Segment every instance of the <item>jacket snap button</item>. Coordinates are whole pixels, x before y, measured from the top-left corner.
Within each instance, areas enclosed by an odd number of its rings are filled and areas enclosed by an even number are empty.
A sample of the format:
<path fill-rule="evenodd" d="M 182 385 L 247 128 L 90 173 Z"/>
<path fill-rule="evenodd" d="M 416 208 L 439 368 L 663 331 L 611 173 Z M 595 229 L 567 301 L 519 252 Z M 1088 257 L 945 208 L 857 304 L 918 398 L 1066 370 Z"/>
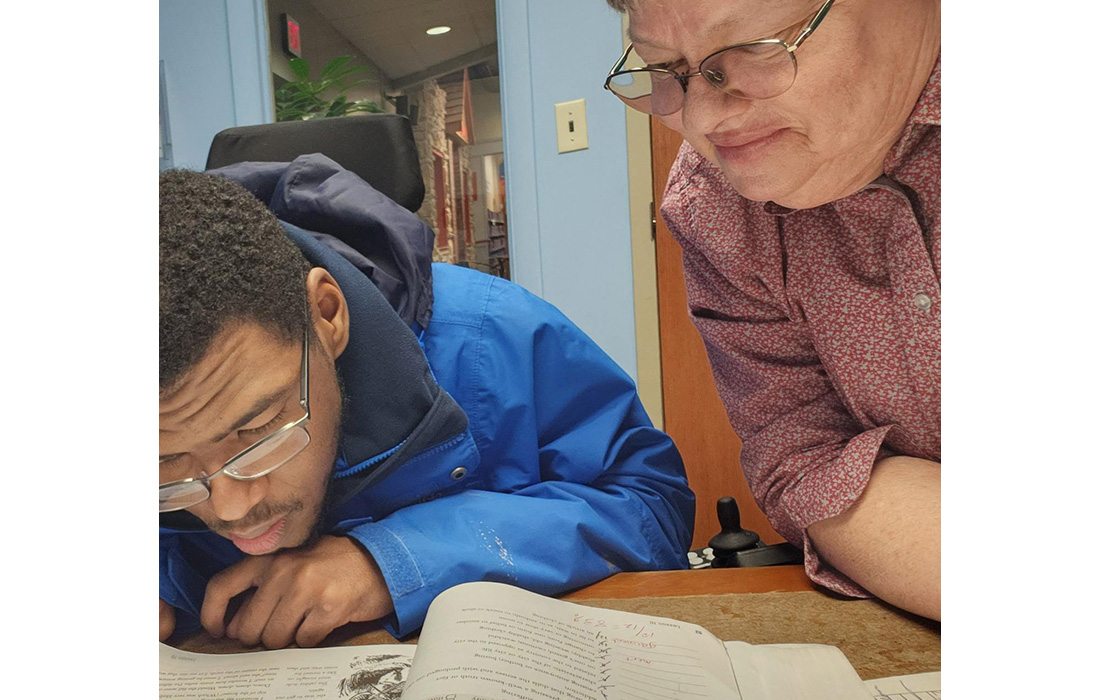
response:
<path fill-rule="evenodd" d="M 913 299 L 913 302 L 916 307 L 922 311 L 928 311 L 932 305 L 932 301 L 929 295 L 922 292 L 915 295 Z"/>
<path fill-rule="evenodd" d="M 451 478 L 454 480 L 459 480 L 465 477 L 467 473 L 467 469 L 463 466 L 459 466 L 451 472 Z"/>

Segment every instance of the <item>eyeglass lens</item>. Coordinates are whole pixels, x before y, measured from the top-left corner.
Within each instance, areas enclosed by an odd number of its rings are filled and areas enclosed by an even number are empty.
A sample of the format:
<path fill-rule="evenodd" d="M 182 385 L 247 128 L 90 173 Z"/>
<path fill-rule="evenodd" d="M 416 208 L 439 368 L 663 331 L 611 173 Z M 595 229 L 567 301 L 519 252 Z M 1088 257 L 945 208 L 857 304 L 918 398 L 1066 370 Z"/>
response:
<path fill-rule="evenodd" d="M 309 442 L 309 434 L 301 425 L 277 434 L 236 459 L 226 467 L 226 471 L 235 477 L 253 478 L 274 470 L 299 453 Z"/>
<path fill-rule="evenodd" d="M 276 470 L 301 452 L 310 443 L 310 436 L 304 426 L 299 425 L 277 433 L 248 452 L 238 457 L 225 467 L 225 471 L 234 476 L 241 478 L 257 478 Z M 197 480 L 163 487 L 159 490 L 160 512 L 183 509 L 201 502 L 207 498 L 209 493 L 207 486 L 201 481 Z"/>
<path fill-rule="evenodd" d="M 794 58 L 781 43 L 768 42 L 728 48 L 705 59 L 700 66 L 701 73 L 710 84 L 728 94 L 744 98 L 764 99 L 778 95 L 790 88 L 795 79 L 797 68 Z M 685 91 L 677 77 L 668 72 L 653 70 L 619 72 L 612 76 L 609 85 L 612 91 L 631 107 L 641 111 L 658 115 L 672 114 L 683 107 Z M 623 68 L 640 67 L 644 64 L 635 54 Z"/>

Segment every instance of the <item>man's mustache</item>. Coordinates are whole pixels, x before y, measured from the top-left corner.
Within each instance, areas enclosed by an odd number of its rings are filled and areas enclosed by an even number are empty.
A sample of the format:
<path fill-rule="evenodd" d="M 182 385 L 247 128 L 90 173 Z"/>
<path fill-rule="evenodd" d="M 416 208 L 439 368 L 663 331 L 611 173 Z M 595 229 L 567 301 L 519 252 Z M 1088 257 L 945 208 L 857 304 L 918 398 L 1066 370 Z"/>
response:
<path fill-rule="evenodd" d="M 209 529 L 223 536 L 231 530 L 247 530 L 261 523 L 266 522 L 279 515 L 286 515 L 304 510 L 304 505 L 301 500 L 290 503 L 274 504 L 263 502 L 258 504 L 243 518 L 233 521 L 227 521 L 216 519 L 208 524 Z"/>

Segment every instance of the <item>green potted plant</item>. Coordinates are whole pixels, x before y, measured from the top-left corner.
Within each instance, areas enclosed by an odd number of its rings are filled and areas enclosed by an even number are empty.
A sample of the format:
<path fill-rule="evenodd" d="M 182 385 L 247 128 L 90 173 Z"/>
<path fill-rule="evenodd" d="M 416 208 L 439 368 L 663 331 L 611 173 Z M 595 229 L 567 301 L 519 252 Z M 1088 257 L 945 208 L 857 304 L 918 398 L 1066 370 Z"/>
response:
<path fill-rule="evenodd" d="M 313 118 L 342 116 L 358 112 L 368 112 L 379 113 L 383 111 L 375 102 L 364 99 L 350 101 L 345 93 L 352 88 L 368 82 L 364 73 L 372 73 L 367 66 L 351 64 L 352 56 L 341 56 L 331 60 L 323 67 L 317 80 L 310 79 L 310 66 L 306 60 L 292 57 L 289 62 L 294 78 L 280 86 L 275 92 L 276 121 L 304 120 Z"/>

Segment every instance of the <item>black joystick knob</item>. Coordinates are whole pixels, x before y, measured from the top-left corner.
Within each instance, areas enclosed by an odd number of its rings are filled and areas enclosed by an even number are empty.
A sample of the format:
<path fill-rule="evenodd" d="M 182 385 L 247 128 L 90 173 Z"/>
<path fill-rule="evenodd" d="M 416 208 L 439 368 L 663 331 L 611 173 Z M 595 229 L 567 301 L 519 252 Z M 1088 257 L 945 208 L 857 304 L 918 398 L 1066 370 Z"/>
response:
<path fill-rule="evenodd" d="M 741 529 L 739 508 L 732 497 L 726 496 L 717 500 L 717 515 L 722 528 L 721 532 L 712 538 L 708 543 L 713 552 L 714 558 L 712 566 L 720 568 L 724 567 L 739 566 L 734 560 L 737 552 L 753 549 L 761 546 L 761 540 L 756 532 Z"/>

